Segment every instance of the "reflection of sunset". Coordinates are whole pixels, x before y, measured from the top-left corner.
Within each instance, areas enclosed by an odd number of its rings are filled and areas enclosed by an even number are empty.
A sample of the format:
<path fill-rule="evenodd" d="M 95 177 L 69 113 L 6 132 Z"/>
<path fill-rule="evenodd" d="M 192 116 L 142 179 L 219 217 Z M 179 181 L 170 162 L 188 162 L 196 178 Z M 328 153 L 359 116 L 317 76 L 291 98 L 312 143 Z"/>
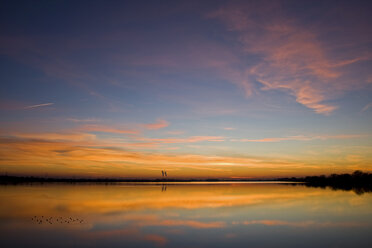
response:
<path fill-rule="evenodd" d="M 4 209 L 13 209 L 14 216 L 47 215 L 54 215 L 72 213 L 83 213 L 84 215 L 114 213 L 118 211 L 138 211 L 172 209 L 191 209 L 245 206 L 286 201 L 292 199 L 309 197 L 315 193 L 310 191 L 306 191 L 301 194 L 292 194 L 287 191 L 287 187 L 274 187 L 275 191 L 273 193 L 270 185 L 234 185 L 231 189 L 222 185 L 205 185 L 169 185 L 165 194 L 161 190 L 161 185 L 140 186 L 130 185 L 114 185 L 110 187 L 90 185 L 76 187 L 74 186 L 50 186 L 46 189 L 40 188 L 36 186 L 30 187 L 16 187 L 11 190 L 22 191 L 22 200 L 18 198 L 10 199 L 9 204 L 17 205 L 19 209 L 7 208 L 3 205 Z M 11 195 L 13 191 L 3 191 L 4 196 Z M 126 216 L 125 218 L 135 218 L 135 216 Z M 147 219 L 152 216 L 145 215 Z M 39 198 L 35 202 L 35 196 Z M 32 190 L 30 195 L 28 190 Z M 68 187 L 69 191 L 64 189 Z M 8 215 L 13 212 L 7 212 Z"/>
<path fill-rule="evenodd" d="M 316 228 L 323 227 L 351 227 L 366 226 L 370 226 L 370 224 L 365 222 L 357 223 L 359 222 L 326 222 L 304 221 L 292 222 L 277 220 L 252 220 L 254 221 L 233 222 L 233 224 L 238 225 L 255 225 L 257 224 L 271 226 L 279 226 L 300 227 L 304 227 L 302 228 L 311 227 L 318 227 Z"/>
<path fill-rule="evenodd" d="M 1 188 L 0 198 L 4 199 L 0 207 L 0 218 L 6 226 L 5 230 L 0 226 L 0 230 L 10 232 L 17 230 L 22 233 L 37 229 L 40 233 L 59 232 L 77 239 L 81 242 L 106 242 L 112 240 L 123 242 L 131 242 L 135 245 L 144 242 L 150 245 L 164 246 L 173 244 L 175 238 L 182 238 L 196 231 L 201 234 L 211 232 L 223 233 L 220 238 L 224 240 L 238 240 L 246 237 L 240 233 L 262 227 L 267 233 L 276 228 L 290 228 L 291 232 L 313 232 L 318 229 L 327 232 L 334 229 L 361 230 L 370 229 L 371 222 L 361 216 L 370 216 L 372 200 L 370 194 L 358 195 L 353 192 L 335 191 L 281 184 L 267 183 L 235 183 L 207 184 L 188 183 L 184 184 L 166 184 L 167 190 L 162 192 L 163 184 L 112 184 L 108 185 L 80 184 L 76 185 L 58 184 L 7 186 Z M 34 218 L 43 222 L 34 221 Z"/>
<path fill-rule="evenodd" d="M 230 185 L 226 184 L 180 185 L 169 185 L 166 192 L 161 191 L 161 185 L 133 185 L 123 184 L 107 186 L 91 185 L 70 186 L 66 185 L 51 185 L 47 188 L 40 186 L 18 186 L 3 190 L 1 196 L 9 199 L 1 207 L 1 212 L 13 217 L 24 218 L 35 215 L 54 216 L 74 215 L 93 216 L 98 219 L 102 217 L 106 220 L 111 219 L 117 221 L 143 221 L 149 223 L 158 223 L 158 225 L 186 225 L 204 227 L 193 221 L 183 222 L 159 219 L 157 215 L 150 214 L 140 215 L 127 214 L 127 211 L 143 212 L 152 211 L 165 211 L 172 217 L 173 210 L 191 211 L 199 209 L 239 208 L 246 207 L 266 206 L 275 207 L 296 205 L 296 201 L 306 202 L 313 202 L 313 204 L 303 207 L 311 209 L 316 207 L 316 202 L 327 195 L 333 198 L 330 202 L 337 202 L 338 198 L 343 195 L 339 192 L 324 192 L 301 186 L 293 186 L 273 184 L 235 184 Z M 366 206 L 368 197 L 351 197 L 351 204 L 355 205 L 353 199 L 358 200 L 358 205 L 362 207 Z M 13 194 L 22 195 L 22 198 L 9 198 Z M 210 222 L 211 226 L 219 226 L 219 222 Z M 177 214 L 175 217 L 182 217 Z M 353 196 L 354 192 L 349 194 Z"/>

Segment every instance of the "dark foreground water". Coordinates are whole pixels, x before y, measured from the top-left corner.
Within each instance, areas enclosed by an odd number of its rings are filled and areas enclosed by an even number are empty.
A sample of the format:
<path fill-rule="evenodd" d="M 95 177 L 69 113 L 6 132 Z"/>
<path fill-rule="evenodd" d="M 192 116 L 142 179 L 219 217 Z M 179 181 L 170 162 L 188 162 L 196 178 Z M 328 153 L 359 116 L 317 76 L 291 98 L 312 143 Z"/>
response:
<path fill-rule="evenodd" d="M 177 184 L 159 185 L 153 184 L 139 185 L 127 184 L 105 185 L 75 185 L 59 184 L 0 186 L 0 247 L 372 247 L 372 194 L 368 193 L 358 195 L 351 191 L 333 191 L 329 189 L 313 188 L 280 184 L 256 183 L 232 183 L 230 184 Z"/>

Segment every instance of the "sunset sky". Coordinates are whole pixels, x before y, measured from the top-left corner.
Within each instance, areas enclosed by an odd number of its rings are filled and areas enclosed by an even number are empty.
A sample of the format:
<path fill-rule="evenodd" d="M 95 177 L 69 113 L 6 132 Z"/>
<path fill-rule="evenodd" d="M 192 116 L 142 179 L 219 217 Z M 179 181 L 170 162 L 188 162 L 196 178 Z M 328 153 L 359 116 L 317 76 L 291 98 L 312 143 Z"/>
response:
<path fill-rule="evenodd" d="M 1 1 L 0 6 L 0 174 L 136 178 L 161 177 L 161 170 L 165 169 L 171 178 L 267 178 L 352 172 L 356 169 L 372 172 L 372 1 L 296 1 Z"/>

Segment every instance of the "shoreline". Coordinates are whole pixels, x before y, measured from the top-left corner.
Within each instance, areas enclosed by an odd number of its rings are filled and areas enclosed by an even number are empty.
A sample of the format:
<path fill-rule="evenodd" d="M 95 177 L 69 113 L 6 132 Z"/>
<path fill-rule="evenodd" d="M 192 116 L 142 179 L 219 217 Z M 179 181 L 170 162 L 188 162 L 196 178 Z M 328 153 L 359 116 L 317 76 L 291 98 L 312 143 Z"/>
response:
<path fill-rule="evenodd" d="M 10 176 L 0 176 L 0 184 L 6 184 L 29 183 L 129 183 L 152 184 L 161 184 L 168 183 L 166 184 L 189 183 L 247 183 L 302 183 L 302 181 L 298 181 L 278 179 L 232 179 L 228 178 L 218 179 L 178 179 L 174 178 L 164 179 L 159 178 L 157 179 L 132 179 L 98 178 L 52 178 L 32 177 Z"/>

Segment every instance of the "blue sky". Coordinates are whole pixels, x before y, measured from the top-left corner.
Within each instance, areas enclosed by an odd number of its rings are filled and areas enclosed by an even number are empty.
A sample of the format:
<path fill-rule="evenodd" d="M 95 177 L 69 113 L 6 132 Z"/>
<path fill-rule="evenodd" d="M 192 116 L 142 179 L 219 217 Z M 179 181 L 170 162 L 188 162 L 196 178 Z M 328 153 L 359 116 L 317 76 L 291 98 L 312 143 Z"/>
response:
<path fill-rule="evenodd" d="M 371 4 L 365 1 L 220 1 L 26 1 L 3 2 L 0 12 L 0 99 L 1 171 L 22 174 L 82 175 L 136 177 L 157 177 L 160 169 L 167 168 L 176 177 L 220 177 L 267 177 L 352 171 L 356 169 L 371 170 L 371 113 L 372 109 L 371 88 L 372 84 L 371 61 Z"/>

